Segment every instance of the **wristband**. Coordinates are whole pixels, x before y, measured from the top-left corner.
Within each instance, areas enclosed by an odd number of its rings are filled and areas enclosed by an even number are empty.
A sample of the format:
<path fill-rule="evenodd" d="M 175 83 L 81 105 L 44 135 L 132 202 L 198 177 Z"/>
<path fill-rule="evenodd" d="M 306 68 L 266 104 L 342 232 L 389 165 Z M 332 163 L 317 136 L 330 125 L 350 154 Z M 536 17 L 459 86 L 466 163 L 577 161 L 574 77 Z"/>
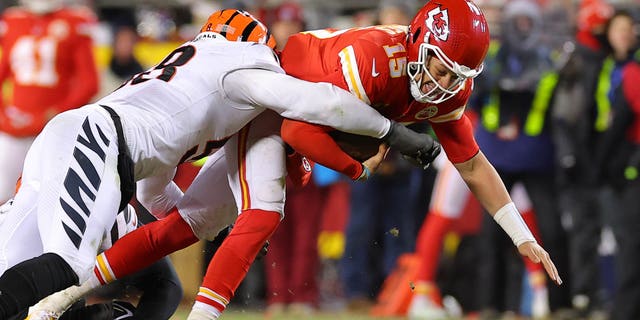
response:
<path fill-rule="evenodd" d="M 508 235 L 509 235 L 516 247 L 525 242 L 531 241 L 535 242 L 536 240 L 522 218 L 515 205 L 513 202 L 509 202 L 497 211 L 493 217 L 494 219 Z"/>
<path fill-rule="evenodd" d="M 361 174 L 356 180 L 359 181 L 367 181 L 371 174 L 370 171 L 366 165 L 362 164 L 362 166 L 363 170 Z"/>

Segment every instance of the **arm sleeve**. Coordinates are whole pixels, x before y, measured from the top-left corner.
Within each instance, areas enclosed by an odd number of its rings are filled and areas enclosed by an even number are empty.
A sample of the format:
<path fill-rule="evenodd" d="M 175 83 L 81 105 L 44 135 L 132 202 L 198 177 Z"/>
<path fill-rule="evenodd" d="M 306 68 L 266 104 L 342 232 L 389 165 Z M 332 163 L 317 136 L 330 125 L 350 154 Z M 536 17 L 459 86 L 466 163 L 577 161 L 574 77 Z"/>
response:
<path fill-rule="evenodd" d="M 236 102 L 249 104 L 274 110 L 285 118 L 293 119 L 332 127 L 341 131 L 378 138 L 382 138 L 390 130 L 390 121 L 375 110 L 348 92 L 328 83 L 315 83 L 297 79 L 287 75 L 260 69 L 242 69 L 229 73 L 223 80 L 223 89 L 228 98 Z"/>
<path fill-rule="evenodd" d="M 465 162 L 471 159 L 478 153 L 479 147 L 473 135 L 473 130 L 471 122 L 466 114 L 463 114 L 461 118 L 457 120 L 438 123 L 431 123 L 433 129 L 450 161 L 455 164 Z"/>
<path fill-rule="evenodd" d="M 152 215 L 158 219 L 164 218 L 171 209 L 176 206 L 178 202 L 184 194 L 173 180 L 172 181 L 175 171 L 164 175 L 154 176 L 138 181 L 136 185 L 136 196 L 141 205 L 143 205 Z"/>
<path fill-rule="evenodd" d="M 340 172 L 352 179 L 357 179 L 362 173 L 362 165 L 343 151 L 331 137 L 328 133 L 332 128 L 307 123 L 288 119 L 284 119 L 281 129 L 281 135 L 284 141 L 301 154 L 313 161 L 333 170 Z"/>

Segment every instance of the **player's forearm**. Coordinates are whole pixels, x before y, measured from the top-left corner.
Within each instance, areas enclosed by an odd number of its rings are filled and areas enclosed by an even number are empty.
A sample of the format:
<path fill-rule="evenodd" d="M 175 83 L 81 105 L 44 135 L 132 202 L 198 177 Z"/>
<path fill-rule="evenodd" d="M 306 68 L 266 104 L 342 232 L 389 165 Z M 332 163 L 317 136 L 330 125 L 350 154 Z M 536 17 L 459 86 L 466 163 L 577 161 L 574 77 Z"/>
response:
<path fill-rule="evenodd" d="M 484 208 L 493 216 L 498 210 L 511 201 L 510 197 L 500 177 L 492 165 L 491 165 L 482 152 L 478 152 L 474 157 L 467 161 L 462 163 L 454 164 L 463 179 L 469 188 Z"/>
<path fill-rule="evenodd" d="M 243 103 L 248 103 L 274 110 L 284 117 L 331 127 L 341 131 L 378 138 L 382 138 L 389 131 L 390 121 L 353 95 L 346 91 L 327 83 L 315 83 L 305 81 L 271 71 L 251 69 L 234 71 L 225 77 L 223 86 L 226 94 L 232 100 Z"/>
<path fill-rule="evenodd" d="M 482 153 L 478 152 L 470 161 L 455 165 L 464 180 L 472 192 L 484 207 L 505 232 L 509 235 L 515 245 L 518 246 L 525 242 L 535 241 L 535 239 L 512 201 L 500 177 L 494 168 Z"/>
<path fill-rule="evenodd" d="M 362 174 L 363 168 L 361 163 L 352 158 L 342 150 L 325 130 L 327 128 L 303 122 L 286 119 L 283 121 L 281 133 L 283 140 L 299 153 L 303 155 L 312 161 L 343 174 L 355 180 Z"/>
<path fill-rule="evenodd" d="M 170 175 L 150 177 L 137 182 L 136 196 L 141 205 L 142 205 L 155 217 L 159 219 L 164 218 L 183 196 L 183 193 L 177 185 L 172 180 L 173 174 Z"/>

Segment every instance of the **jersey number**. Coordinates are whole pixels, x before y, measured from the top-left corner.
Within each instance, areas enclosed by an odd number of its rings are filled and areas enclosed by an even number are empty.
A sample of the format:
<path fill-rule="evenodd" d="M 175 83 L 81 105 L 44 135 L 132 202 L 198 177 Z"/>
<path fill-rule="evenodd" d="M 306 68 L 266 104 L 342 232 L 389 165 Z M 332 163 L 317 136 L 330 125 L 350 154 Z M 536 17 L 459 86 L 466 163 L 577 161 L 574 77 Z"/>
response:
<path fill-rule="evenodd" d="M 230 139 L 226 138 L 218 141 L 208 141 L 205 146 L 204 151 L 198 155 L 194 156 L 198 150 L 200 146 L 195 146 L 187 151 L 180 160 L 179 163 L 190 162 L 197 161 L 204 158 L 208 156 L 215 150 L 222 148 L 226 142 Z"/>
<path fill-rule="evenodd" d="M 58 45 L 55 39 L 48 37 L 37 39 L 31 36 L 24 36 L 17 40 L 11 52 L 11 65 L 17 83 L 23 85 L 28 85 L 46 87 L 50 87 L 55 86 L 58 82 L 59 77 L 56 71 L 55 65 Z"/>
<path fill-rule="evenodd" d="M 193 46 L 184 46 L 178 48 L 172 52 L 160 63 L 152 69 L 134 76 L 131 81 L 132 85 L 138 84 L 153 79 L 153 78 L 168 82 L 173 78 L 177 71 L 177 67 L 184 65 L 194 56 L 196 51 Z"/>
<path fill-rule="evenodd" d="M 182 66 L 192 59 L 196 51 L 195 47 L 189 45 L 180 47 L 171 52 L 164 60 L 150 70 L 141 73 L 135 76 L 131 80 L 131 85 L 142 83 L 155 78 L 156 79 L 168 82 L 175 76 L 178 67 Z M 228 138 L 221 141 L 208 141 L 202 153 L 198 155 L 195 155 L 199 146 L 194 147 L 188 150 L 184 156 L 180 159 L 179 163 L 194 161 L 201 159 L 209 155 L 214 150 L 216 150 L 223 146 Z"/>
<path fill-rule="evenodd" d="M 406 70 L 407 58 L 405 53 L 406 51 L 405 47 L 401 44 L 394 45 L 385 45 L 384 49 L 386 53 L 389 58 L 389 62 L 390 78 L 398 78 L 406 75 Z M 400 55 L 400 57 L 396 57 L 396 53 Z"/>

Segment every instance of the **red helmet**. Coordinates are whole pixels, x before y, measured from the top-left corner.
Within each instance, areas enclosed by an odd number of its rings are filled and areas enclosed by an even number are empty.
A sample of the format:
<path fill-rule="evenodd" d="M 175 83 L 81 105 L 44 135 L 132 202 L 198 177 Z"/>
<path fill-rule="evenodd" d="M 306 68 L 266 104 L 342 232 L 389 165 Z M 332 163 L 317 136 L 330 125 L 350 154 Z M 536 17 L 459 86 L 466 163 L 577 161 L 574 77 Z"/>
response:
<path fill-rule="evenodd" d="M 247 12 L 243 10 L 231 9 L 225 9 L 211 14 L 206 22 L 202 27 L 200 32 L 213 32 L 218 33 L 230 41 L 236 41 L 255 42 L 267 45 L 274 50 L 276 46 L 276 41 L 264 24 Z"/>
<path fill-rule="evenodd" d="M 420 9 L 409 26 L 408 41 L 408 66 L 407 71 L 410 79 L 411 93 L 416 100 L 423 103 L 440 103 L 456 95 L 462 88 L 466 79 L 476 77 L 483 69 L 483 61 L 488 50 L 490 39 L 488 25 L 482 12 L 474 3 L 468 0 L 432 0 Z M 431 57 L 435 57 L 443 63 L 455 76 L 448 87 L 442 87 L 429 71 L 428 66 Z M 436 85 L 426 93 L 421 90 L 421 85 L 431 80 Z"/>

